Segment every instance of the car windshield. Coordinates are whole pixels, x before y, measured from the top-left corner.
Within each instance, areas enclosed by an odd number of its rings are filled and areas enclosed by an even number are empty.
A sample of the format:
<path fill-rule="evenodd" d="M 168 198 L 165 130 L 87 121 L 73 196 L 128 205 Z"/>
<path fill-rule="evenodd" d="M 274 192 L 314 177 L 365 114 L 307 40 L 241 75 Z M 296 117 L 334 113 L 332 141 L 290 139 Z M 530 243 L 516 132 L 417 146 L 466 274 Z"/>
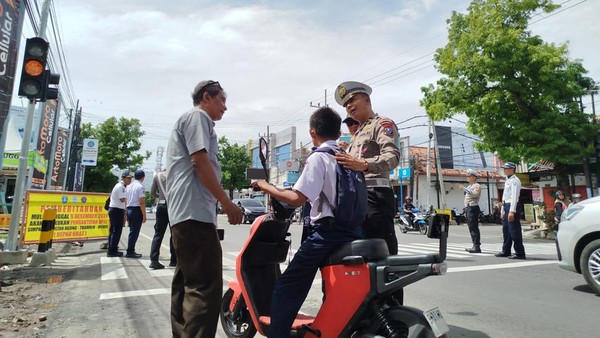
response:
<path fill-rule="evenodd" d="M 248 207 L 264 207 L 262 203 L 260 201 L 256 200 L 242 200 L 241 202 L 243 206 Z"/>

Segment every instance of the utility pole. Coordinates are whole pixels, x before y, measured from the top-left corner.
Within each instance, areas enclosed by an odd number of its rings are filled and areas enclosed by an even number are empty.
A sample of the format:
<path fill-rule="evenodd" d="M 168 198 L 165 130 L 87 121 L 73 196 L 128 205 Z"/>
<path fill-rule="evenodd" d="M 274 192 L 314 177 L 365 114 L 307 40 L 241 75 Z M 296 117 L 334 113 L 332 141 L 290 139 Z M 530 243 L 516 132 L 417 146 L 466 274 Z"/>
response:
<path fill-rule="evenodd" d="M 29 101 L 25 128 L 22 141 L 15 189 L 8 236 L 6 242 L 6 250 L 11 251 L 16 251 L 18 244 L 18 235 L 21 218 L 21 212 L 25 189 L 25 179 L 27 175 L 30 140 L 30 136 L 33 128 L 33 118 L 36 102 L 36 98 L 30 98 Z M 38 37 L 44 37 L 47 23 L 49 5 L 49 0 L 45 0 L 42 7 L 40 26 L 38 33 Z M 29 175 L 34 172 L 30 170 Z M 23 1 L 22 6 L 25 6 Z"/>
<path fill-rule="evenodd" d="M 325 89 L 324 102 L 324 106 L 322 107 L 328 107 L 327 100 L 327 89 Z M 316 105 L 313 105 L 312 100 L 309 104 L 310 107 L 315 108 L 321 108 L 321 106 L 319 102 L 318 101 Z"/>
<path fill-rule="evenodd" d="M 439 155 L 439 151 L 437 137 L 437 133 L 435 130 L 435 126 L 433 121 L 431 121 L 431 124 L 434 131 L 434 148 L 436 159 L 436 170 L 438 179 L 441 198 L 441 207 L 438 205 L 441 209 L 446 209 L 445 196 L 445 191 L 443 178 L 441 164 L 441 160 Z"/>
<path fill-rule="evenodd" d="M 426 193 L 426 208 L 429 208 L 430 204 L 430 200 L 431 178 L 431 159 L 430 161 L 431 153 L 431 144 L 433 135 L 432 130 L 432 124 L 431 119 L 429 119 L 428 128 L 429 133 L 428 134 L 429 137 L 428 142 L 427 152 L 426 165 L 427 170 L 426 173 L 427 186 Z"/>

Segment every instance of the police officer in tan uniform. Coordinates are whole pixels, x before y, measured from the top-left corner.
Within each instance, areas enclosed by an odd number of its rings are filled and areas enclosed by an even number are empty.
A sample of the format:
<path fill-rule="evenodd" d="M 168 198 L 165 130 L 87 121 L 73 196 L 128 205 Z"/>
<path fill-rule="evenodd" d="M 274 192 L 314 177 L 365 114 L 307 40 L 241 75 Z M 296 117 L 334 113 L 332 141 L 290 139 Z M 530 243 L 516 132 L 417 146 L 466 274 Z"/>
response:
<path fill-rule="evenodd" d="M 347 168 L 363 172 L 366 178 L 368 189 L 368 213 L 363 225 L 363 229 L 367 238 L 381 238 L 386 241 L 390 254 L 395 255 L 398 251 L 398 245 L 393 220 L 396 212 L 394 195 L 389 183 L 389 172 L 398 166 L 400 155 L 398 147 L 398 131 L 396 125 L 391 119 L 379 116 L 373 112 L 370 97 L 372 90 L 368 85 L 358 82 L 350 81 L 339 84 L 335 93 L 336 102 L 345 108 L 349 117 L 359 122 L 359 126 L 346 153 L 335 156 L 340 164 Z"/>

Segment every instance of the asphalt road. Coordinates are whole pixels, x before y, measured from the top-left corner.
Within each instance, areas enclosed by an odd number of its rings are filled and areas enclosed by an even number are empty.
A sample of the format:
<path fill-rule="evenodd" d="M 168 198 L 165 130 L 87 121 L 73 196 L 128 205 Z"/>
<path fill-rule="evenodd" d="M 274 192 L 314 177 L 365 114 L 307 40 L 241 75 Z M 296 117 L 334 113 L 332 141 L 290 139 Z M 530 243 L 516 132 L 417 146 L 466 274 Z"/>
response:
<path fill-rule="evenodd" d="M 499 250 L 502 238 L 500 225 L 482 226 L 483 253 L 470 255 L 463 250 L 471 244 L 466 226 L 451 226 L 447 261 L 449 269 L 447 275 L 431 277 L 406 287 L 404 303 L 425 310 L 438 306 L 450 328 L 450 337 L 480 338 L 485 337 L 597 337 L 598 299 L 586 285 L 581 276 L 559 269 L 556 263 L 556 250 L 553 242 L 540 240 L 525 242 L 528 260 L 518 262 L 492 256 Z M 150 244 L 154 222 L 150 214 L 150 220 L 143 226 L 136 250 L 144 255 L 141 259 L 107 258 L 104 250 L 98 249 L 99 242 L 86 243 L 82 248 L 75 248 L 54 263 L 53 268 L 56 272 L 74 270 L 63 283 L 57 306 L 49 315 L 46 337 L 97 337 L 101 336 L 124 337 L 170 337 L 170 285 L 173 269 L 155 270 L 148 269 Z M 250 225 L 229 226 L 223 216 L 219 217 L 220 226 L 226 230 L 223 243 L 224 285 L 235 278 L 235 258 L 249 232 Z M 398 233 L 400 253 L 413 254 L 437 251 L 437 243 L 415 232 L 404 234 Z M 305 313 L 316 314 L 321 300 L 321 289 L 318 280 L 314 285 L 303 309 Z M 292 250 L 298 249 L 301 226 L 292 225 Z M 168 238 L 164 239 L 161 254 L 163 264 L 168 264 Z M 125 247 L 127 228 L 121 240 L 121 248 Z M 219 337 L 225 337 L 219 325 Z"/>

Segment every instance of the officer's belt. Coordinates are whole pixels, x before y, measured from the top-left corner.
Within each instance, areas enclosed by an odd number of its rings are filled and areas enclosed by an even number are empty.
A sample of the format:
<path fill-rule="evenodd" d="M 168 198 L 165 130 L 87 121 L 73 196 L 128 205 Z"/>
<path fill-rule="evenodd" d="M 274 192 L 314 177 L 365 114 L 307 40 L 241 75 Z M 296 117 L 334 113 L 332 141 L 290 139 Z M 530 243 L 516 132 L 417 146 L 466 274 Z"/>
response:
<path fill-rule="evenodd" d="M 503 200 L 502 202 L 503 204 L 510 203 L 513 201 L 510 199 L 506 199 L 508 200 Z"/>
<path fill-rule="evenodd" d="M 467 207 L 478 206 L 478 204 L 474 203 L 467 203 Z"/>
<path fill-rule="evenodd" d="M 389 183 L 389 179 L 379 178 L 368 178 L 365 180 L 367 187 L 371 188 L 376 187 L 390 187 Z"/>

